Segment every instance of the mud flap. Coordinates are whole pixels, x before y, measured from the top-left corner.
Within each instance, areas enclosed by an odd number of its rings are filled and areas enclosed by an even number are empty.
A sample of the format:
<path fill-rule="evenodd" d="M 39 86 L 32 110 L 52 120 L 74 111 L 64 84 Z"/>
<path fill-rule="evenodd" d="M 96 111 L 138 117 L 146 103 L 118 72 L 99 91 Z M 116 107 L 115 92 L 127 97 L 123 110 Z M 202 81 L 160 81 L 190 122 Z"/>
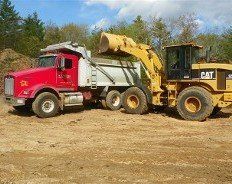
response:
<path fill-rule="evenodd" d="M 108 93 L 109 86 L 105 86 L 100 95 L 100 97 L 105 98 L 107 95 L 107 91 Z"/>

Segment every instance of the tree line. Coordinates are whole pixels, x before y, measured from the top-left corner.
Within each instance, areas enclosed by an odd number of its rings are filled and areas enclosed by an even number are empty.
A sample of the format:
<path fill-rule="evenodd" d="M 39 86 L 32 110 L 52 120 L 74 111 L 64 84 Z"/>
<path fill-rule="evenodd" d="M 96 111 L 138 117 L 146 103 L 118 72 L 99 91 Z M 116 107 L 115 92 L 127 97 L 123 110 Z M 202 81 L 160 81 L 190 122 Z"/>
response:
<path fill-rule="evenodd" d="M 212 52 L 211 57 L 219 61 L 226 60 L 231 60 L 232 56 L 232 25 L 227 29 L 218 31 L 206 31 L 205 33 L 199 32 L 199 24 L 197 20 L 197 16 L 194 14 L 186 14 L 176 18 L 165 19 L 155 16 L 151 17 L 146 21 L 139 15 L 131 22 L 121 21 L 104 29 L 97 28 L 91 30 L 89 26 L 72 23 L 68 23 L 62 26 L 58 26 L 52 22 L 45 25 L 41 20 L 36 12 L 24 18 L 21 17 L 10 0 L 2 0 L 0 3 L 0 50 L 7 48 L 11 48 L 18 52 L 31 57 L 36 57 L 40 54 L 40 49 L 48 45 L 68 41 L 73 41 L 85 46 L 92 51 L 93 55 L 98 55 L 98 46 L 101 32 L 105 31 L 116 34 L 122 34 L 132 38 L 137 42 L 151 45 L 162 58 L 165 58 L 163 47 L 168 45 L 177 44 L 188 42 L 195 42 L 207 49 L 212 45 Z"/>

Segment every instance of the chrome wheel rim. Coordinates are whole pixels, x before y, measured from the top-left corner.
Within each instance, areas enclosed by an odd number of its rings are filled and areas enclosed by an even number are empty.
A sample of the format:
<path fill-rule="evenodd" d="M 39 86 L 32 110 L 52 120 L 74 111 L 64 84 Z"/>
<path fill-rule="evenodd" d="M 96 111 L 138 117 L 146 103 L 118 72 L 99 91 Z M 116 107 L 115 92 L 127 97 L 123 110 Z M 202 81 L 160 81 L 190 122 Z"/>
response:
<path fill-rule="evenodd" d="M 42 108 L 43 112 L 48 113 L 52 112 L 54 110 L 55 106 L 54 102 L 51 100 L 47 100 L 42 103 Z"/>
<path fill-rule="evenodd" d="M 112 105 L 114 106 L 118 106 L 120 103 L 120 97 L 116 95 L 112 98 Z"/>

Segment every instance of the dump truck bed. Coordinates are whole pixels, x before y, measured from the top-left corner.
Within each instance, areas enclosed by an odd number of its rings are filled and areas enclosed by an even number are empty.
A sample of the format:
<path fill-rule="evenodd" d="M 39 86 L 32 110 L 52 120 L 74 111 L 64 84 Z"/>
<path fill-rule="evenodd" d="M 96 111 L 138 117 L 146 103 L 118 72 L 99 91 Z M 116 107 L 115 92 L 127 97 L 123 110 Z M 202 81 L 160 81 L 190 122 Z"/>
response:
<path fill-rule="evenodd" d="M 86 59 L 81 58 L 79 61 L 78 74 L 78 83 L 80 87 L 91 87 L 96 86 L 94 87 L 107 86 L 116 86 L 114 87 L 123 86 L 130 86 L 134 85 L 140 80 L 141 76 L 140 65 L 141 67 L 140 62 L 132 62 L 115 60 L 99 58 L 92 58 L 92 61 L 96 63 L 98 65 L 94 65 Z M 98 66 L 111 76 L 114 80 L 115 81 L 111 81 L 110 78 L 101 71 Z"/>

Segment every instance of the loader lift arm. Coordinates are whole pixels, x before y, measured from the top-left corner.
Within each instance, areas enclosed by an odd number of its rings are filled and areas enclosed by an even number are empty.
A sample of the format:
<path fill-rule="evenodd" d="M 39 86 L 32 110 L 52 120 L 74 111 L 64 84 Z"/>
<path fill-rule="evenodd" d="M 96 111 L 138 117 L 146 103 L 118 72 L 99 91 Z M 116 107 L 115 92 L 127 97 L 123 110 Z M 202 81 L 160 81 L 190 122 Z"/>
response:
<path fill-rule="evenodd" d="M 145 71 L 150 79 L 150 89 L 153 94 L 153 104 L 160 105 L 162 105 L 160 98 L 160 96 L 163 91 L 163 89 L 161 89 L 162 83 L 163 83 L 165 78 L 164 75 L 164 71 L 163 64 L 155 53 L 150 46 L 143 44 L 138 44 L 134 42 L 134 40 L 125 36 L 111 34 L 103 32 L 101 35 L 100 43 L 99 48 L 99 52 L 102 53 L 108 52 L 109 53 L 120 54 L 124 53 L 135 56 L 137 59 L 138 57 L 145 67 L 147 71 Z"/>

